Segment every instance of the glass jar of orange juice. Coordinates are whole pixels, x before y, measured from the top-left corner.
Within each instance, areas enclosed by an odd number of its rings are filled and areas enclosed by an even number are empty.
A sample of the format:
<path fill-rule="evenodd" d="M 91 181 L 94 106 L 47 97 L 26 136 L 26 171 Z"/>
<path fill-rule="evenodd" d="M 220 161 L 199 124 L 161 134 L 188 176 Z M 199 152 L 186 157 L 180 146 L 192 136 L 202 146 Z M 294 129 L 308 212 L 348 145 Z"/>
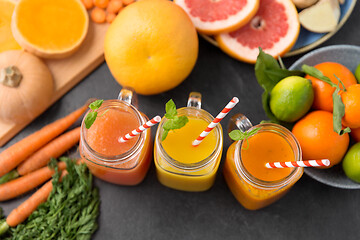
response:
<path fill-rule="evenodd" d="M 192 143 L 209 124 L 214 120 L 213 116 L 201 108 L 201 93 L 192 92 L 189 98 L 187 107 L 178 109 L 178 116 L 187 116 L 189 121 L 184 127 L 169 132 L 165 140 L 162 142 L 163 126 L 167 119 L 163 118 L 158 127 L 155 139 L 154 150 L 154 158 L 158 180 L 164 185 L 171 188 L 184 191 L 204 191 L 210 188 L 213 184 L 215 180 L 217 170 L 221 159 L 223 144 L 223 134 L 221 125 L 219 124 L 215 127 L 199 146 L 193 147 Z"/>
<path fill-rule="evenodd" d="M 85 126 L 85 118 L 91 111 L 87 111 L 81 126 L 80 151 L 81 156 L 93 174 L 97 177 L 105 181 L 122 185 L 135 185 L 141 182 L 144 178 L 149 168 L 152 152 L 150 129 L 146 130 L 139 135 L 124 143 L 119 143 L 119 138 L 130 132 L 141 125 L 143 125 L 148 119 L 145 115 L 139 112 L 131 103 L 136 103 L 136 97 L 133 91 L 129 89 L 123 88 L 120 93 L 118 99 L 114 100 L 107 100 L 103 102 L 99 109 L 96 110 L 98 116 L 91 127 L 88 130 Z"/>
<path fill-rule="evenodd" d="M 248 119 L 243 114 L 237 114 L 231 118 L 230 125 L 230 130 L 236 126 L 243 132 L 257 128 L 261 129 L 252 136 L 247 139 L 235 142 L 229 147 L 223 169 L 225 179 L 231 191 L 235 197 L 246 209 L 255 210 L 262 208 L 271 204 L 279 199 L 286 194 L 289 189 L 299 180 L 303 173 L 303 168 L 287 168 L 269 169 L 264 166 L 268 162 L 301 161 L 302 157 L 301 149 L 297 140 L 289 130 L 277 124 L 268 123 L 260 124 L 254 127 Z"/>

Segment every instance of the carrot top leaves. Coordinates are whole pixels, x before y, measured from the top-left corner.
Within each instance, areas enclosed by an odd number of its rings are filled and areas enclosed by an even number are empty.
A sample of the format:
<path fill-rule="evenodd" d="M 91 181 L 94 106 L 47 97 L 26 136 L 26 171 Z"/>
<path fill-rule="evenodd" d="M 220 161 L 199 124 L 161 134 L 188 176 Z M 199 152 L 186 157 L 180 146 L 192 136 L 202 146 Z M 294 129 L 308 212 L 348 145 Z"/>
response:
<path fill-rule="evenodd" d="M 92 181 L 92 176 L 85 164 L 77 165 L 72 159 L 66 158 L 60 158 L 67 163 L 67 168 L 68 174 L 60 181 L 60 173 L 57 171 L 53 178 L 53 189 L 47 201 L 39 206 L 29 217 L 25 222 L 14 228 L 10 228 L 5 239 L 90 239 L 92 234 L 97 230 L 97 218 L 99 214 L 99 206 L 100 202 L 98 189 L 93 186 Z M 1 221 L 0 226 L 1 229 Z"/>

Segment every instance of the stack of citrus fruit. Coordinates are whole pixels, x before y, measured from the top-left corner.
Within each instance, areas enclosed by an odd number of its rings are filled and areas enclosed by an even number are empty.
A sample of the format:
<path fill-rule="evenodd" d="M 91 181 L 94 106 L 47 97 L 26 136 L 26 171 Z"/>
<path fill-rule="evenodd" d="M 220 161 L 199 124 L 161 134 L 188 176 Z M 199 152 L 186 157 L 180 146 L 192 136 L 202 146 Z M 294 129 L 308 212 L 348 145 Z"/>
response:
<path fill-rule="evenodd" d="M 298 140 L 301 146 L 304 160 L 329 159 L 331 163 L 330 167 L 340 163 L 344 157 L 343 165 L 345 173 L 352 179 L 356 181 L 360 181 L 360 146 L 358 143 L 348 151 L 350 140 L 349 134 L 345 131 L 338 133 L 334 131 L 334 122 L 339 113 L 340 106 L 333 107 L 333 95 L 335 88 L 328 83 L 312 76 L 306 74 L 305 78 L 294 76 L 288 77 L 278 82 L 272 90 L 270 96 L 270 107 L 271 111 L 277 119 L 286 122 L 294 122 L 292 132 Z M 347 68 L 339 63 L 331 62 L 324 62 L 315 66 L 323 75 L 327 77 L 336 85 L 340 86 L 341 89 L 336 96 L 340 95 L 341 100 L 344 105 L 342 108 L 345 113 L 342 118 L 342 123 L 343 129 L 347 127 L 352 129 L 351 136 L 355 142 L 360 141 L 360 87 L 353 73 Z M 309 112 L 311 107 L 313 111 Z"/>
<path fill-rule="evenodd" d="M 203 34 L 214 35 L 221 49 L 233 57 L 240 60 L 251 63 L 255 63 L 260 47 L 266 52 L 275 57 L 282 55 L 291 49 L 298 37 L 300 27 L 297 10 L 291 0 L 250 0 L 246 1 L 232 0 L 208 1 L 210 0 L 174 0 L 174 2 L 183 8 L 190 17 L 198 31 Z"/>

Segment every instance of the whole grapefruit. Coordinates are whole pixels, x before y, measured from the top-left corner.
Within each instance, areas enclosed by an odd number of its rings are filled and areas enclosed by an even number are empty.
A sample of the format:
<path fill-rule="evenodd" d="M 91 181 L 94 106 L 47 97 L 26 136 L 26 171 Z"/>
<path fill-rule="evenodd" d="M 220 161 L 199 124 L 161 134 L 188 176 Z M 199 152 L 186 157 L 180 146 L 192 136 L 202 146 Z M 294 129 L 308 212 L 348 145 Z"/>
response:
<path fill-rule="evenodd" d="M 337 134 L 333 129 L 333 117 L 332 113 L 326 111 L 318 110 L 319 111 L 314 111 L 308 114 L 297 122 L 294 126 L 292 131 L 295 136 L 299 142 L 302 150 L 304 160 L 312 160 L 329 159 L 331 163 L 329 167 L 340 163 L 342 159 L 346 152 L 349 145 L 349 137 L 348 133 L 341 135 Z"/>
<path fill-rule="evenodd" d="M 171 89 L 180 84 L 190 73 L 195 65 L 198 54 L 198 37 L 194 26 L 190 19 L 183 9 L 170 1 L 164 0 L 143 0 L 134 3 L 125 8 L 118 15 L 107 31 L 105 38 L 104 48 L 105 58 L 111 72 L 114 77 L 121 85 L 133 88 L 138 94 L 149 95 L 161 93 Z"/>

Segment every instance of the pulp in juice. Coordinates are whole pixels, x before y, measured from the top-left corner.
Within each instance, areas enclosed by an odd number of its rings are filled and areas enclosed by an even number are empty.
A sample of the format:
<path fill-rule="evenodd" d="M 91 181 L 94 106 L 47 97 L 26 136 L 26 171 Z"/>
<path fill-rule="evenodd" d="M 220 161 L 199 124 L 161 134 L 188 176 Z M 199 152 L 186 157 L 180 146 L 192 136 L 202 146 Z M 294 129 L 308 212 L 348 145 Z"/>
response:
<path fill-rule="evenodd" d="M 95 155 L 81 143 L 80 153 L 91 171 L 96 177 L 112 183 L 124 185 L 135 185 L 141 182 L 144 178 L 149 168 L 152 150 L 151 146 L 151 138 L 149 129 L 142 133 L 145 137 L 142 139 L 140 134 L 124 143 L 120 143 L 118 139 L 136 128 L 141 124 L 133 111 L 128 107 L 115 107 L 104 109 L 98 111 L 98 116 L 90 129 L 86 130 L 85 139 L 90 148 L 99 155 Z M 140 147 L 135 149 L 133 148 L 139 143 Z M 147 118 L 143 116 L 145 120 Z"/>
<path fill-rule="evenodd" d="M 275 162 L 294 161 L 294 154 L 292 149 L 288 142 L 277 134 L 272 132 L 262 132 L 249 138 L 247 142 L 245 141 L 241 150 L 242 161 L 245 168 L 251 175 L 258 179 L 265 181 L 277 181 L 284 178 L 290 174 L 293 169 L 289 168 L 269 169 L 264 166 L 268 162 Z"/>
<path fill-rule="evenodd" d="M 179 190 L 186 191 L 204 191 L 208 189 L 213 185 L 218 167 L 220 162 L 222 150 L 222 141 L 218 140 L 219 136 L 215 133 L 216 129 L 210 132 L 208 136 L 203 140 L 201 144 L 196 147 L 192 146 L 192 143 L 208 125 L 210 122 L 206 121 L 203 119 L 191 116 L 188 116 L 189 121 L 183 128 L 170 131 L 167 137 L 161 144 L 167 155 L 163 155 L 159 148 L 159 142 L 155 143 L 155 151 L 154 153 L 158 179 L 165 186 Z M 174 166 L 170 163 L 172 159 L 181 165 Z M 156 141 L 159 141 L 158 137 Z"/>
<path fill-rule="evenodd" d="M 262 208 L 269 205 L 284 196 L 287 192 L 296 182 L 302 175 L 303 169 L 286 168 L 280 169 L 269 169 L 264 166 L 268 162 L 295 161 L 295 151 L 286 138 L 277 133 L 270 131 L 260 131 L 248 139 L 248 144 L 245 139 L 242 143 L 241 151 L 238 150 L 241 146 L 239 142 L 235 142 L 229 147 L 223 169 L 225 179 L 231 191 L 237 200 L 246 208 L 250 210 L 254 210 Z M 292 174 L 292 171 L 295 171 L 291 178 L 287 178 Z M 248 180 L 249 175 L 253 177 Z M 246 175 L 243 171 L 249 172 Z M 286 181 L 283 179 L 289 179 Z"/>

